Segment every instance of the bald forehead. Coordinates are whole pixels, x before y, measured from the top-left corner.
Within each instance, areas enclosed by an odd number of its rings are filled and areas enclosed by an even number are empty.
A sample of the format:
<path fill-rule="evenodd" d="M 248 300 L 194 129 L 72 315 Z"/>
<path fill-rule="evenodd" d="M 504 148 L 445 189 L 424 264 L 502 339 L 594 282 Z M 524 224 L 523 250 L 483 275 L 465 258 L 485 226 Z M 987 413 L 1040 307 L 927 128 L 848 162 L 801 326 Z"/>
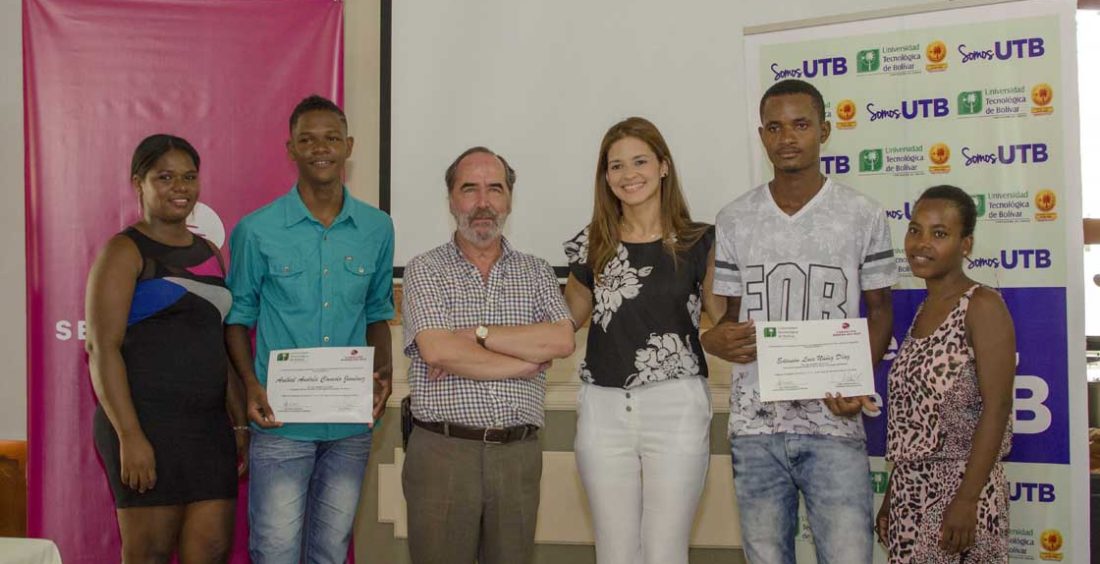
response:
<path fill-rule="evenodd" d="M 506 187 L 506 171 L 499 158 L 490 153 L 478 152 L 465 156 L 458 164 L 455 170 L 455 187 L 472 182 L 491 184 L 499 184 Z"/>
<path fill-rule="evenodd" d="M 468 169 L 482 167 L 487 167 L 496 171 L 503 179 L 505 171 L 500 159 L 491 153 L 477 152 L 466 156 L 458 163 L 457 171 L 460 175 L 464 169 Z"/>

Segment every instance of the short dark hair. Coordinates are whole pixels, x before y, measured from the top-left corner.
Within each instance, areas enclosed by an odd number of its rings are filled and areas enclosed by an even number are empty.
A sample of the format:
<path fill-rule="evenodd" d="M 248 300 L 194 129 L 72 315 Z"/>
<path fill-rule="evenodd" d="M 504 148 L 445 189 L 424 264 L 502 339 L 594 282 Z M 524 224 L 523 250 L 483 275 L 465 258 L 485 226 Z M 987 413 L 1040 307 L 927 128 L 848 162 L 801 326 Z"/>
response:
<path fill-rule="evenodd" d="M 976 227 L 977 215 L 977 207 L 972 197 L 966 192 L 960 188 L 952 185 L 938 185 L 929 188 L 923 192 L 917 200 L 917 205 L 922 201 L 931 199 L 947 201 L 954 205 L 959 212 L 963 226 L 962 237 L 972 236 Z"/>
<path fill-rule="evenodd" d="M 505 171 L 505 182 L 510 194 L 513 190 L 516 179 L 516 172 L 508 163 L 504 157 L 483 146 L 476 146 L 468 149 L 461 153 L 451 164 L 446 170 L 444 178 L 448 193 L 453 189 L 453 185 L 459 164 L 463 159 L 472 154 L 479 153 L 483 153 L 491 155 L 497 158 L 502 164 Z"/>
<path fill-rule="evenodd" d="M 761 98 L 759 108 L 759 112 L 762 119 L 765 103 L 770 98 L 786 95 L 805 94 L 811 97 L 813 106 L 818 112 L 820 121 L 824 124 L 825 118 L 825 105 L 823 97 L 819 90 L 808 82 L 795 79 L 787 79 L 776 83 L 767 89 Z"/>
<path fill-rule="evenodd" d="M 346 132 L 348 126 L 346 115 L 340 107 L 330 100 L 319 95 L 314 94 L 307 97 L 300 101 L 294 109 L 289 119 L 289 126 L 292 136 L 296 124 L 301 115 L 313 111 L 328 111 L 337 115 L 343 124 Z"/>
<path fill-rule="evenodd" d="M 177 136 L 162 133 L 148 136 L 141 141 L 135 149 L 132 157 L 131 174 L 139 178 L 144 178 L 160 157 L 173 150 L 180 150 L 190 156 L 197 171 L 200 165 L 200 160 L 197 150 L 186 140 Z"/>

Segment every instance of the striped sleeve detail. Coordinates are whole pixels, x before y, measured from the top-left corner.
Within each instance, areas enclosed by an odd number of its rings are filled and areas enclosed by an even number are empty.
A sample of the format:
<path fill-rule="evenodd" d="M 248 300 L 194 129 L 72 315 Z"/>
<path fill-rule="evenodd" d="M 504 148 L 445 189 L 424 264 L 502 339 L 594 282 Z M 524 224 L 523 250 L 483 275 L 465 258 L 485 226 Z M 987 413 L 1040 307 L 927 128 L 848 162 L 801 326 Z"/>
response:
<path fill-rule="evenodd" d="M 888 226 L 884 214 L 879 211 L 871 215 L 870 234 L 862 264 L 860 266 L 860 285 L 863 290 L 877 289 L 892 286 L 897 282 L 897 267 L 892 243 Z"/>
<path fill-rule="evenodd" d="M 739 271 L 739 267 L 735 264 L 717 260 L 715 261 L 716 270 L 720 270 Z"/>
<path fill-rule="evenodd" d="M 863 267 L 865 267 L 869 264 L 885 259 L 889 259 L 892 261 L 894 257 L 894 253 L 892 249 L 888 249 L 883 251 L 871 254 L 865 257 L 863 263 Z"/>

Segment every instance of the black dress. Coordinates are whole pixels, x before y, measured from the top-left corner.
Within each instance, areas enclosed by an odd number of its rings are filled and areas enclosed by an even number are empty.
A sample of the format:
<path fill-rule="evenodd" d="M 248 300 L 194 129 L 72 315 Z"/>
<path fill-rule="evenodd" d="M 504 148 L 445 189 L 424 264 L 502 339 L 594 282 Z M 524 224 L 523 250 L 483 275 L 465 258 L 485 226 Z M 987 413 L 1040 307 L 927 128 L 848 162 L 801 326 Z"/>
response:
<path fill-rule="evenodd" d="M 698 337 L 702 303 L 702 286 L 706 273 L 708 256 L 716 238 L 713 226 L 709 227 L 688 250 L 675 258 L 666 251 L 661 240 L 650 243 L 620 243 L 616 254 L 605 266 L 598 283 L 588 265 L 588 227 L 564 244 L 571 274 L 593 292 L 594 305 L 585 358 L 579 368 L 581 381 L 605 387 L 630 388 L 671 379 L 707 376 L 707 363 Z"/>
<path fill-rule="evenodd" d="M 222 323 L 232 301 L 217 256 L 206 241 L 196 235 L 191 245 L 179 247 L 158 243 L 131 227 L 121 233 L 134 241 L 143 259 L 143 268 L 135 288 L 121 352 L 125 365 L 131 396 L 140 425 L 155 454 L 156 486 L 142 494 L 121 483 L 118 438 L 101 405 L 94 415 L 94 441 L 103 460 L 117 507 L 180 505 L 202 500 L 235 498 L 237 493 L 236 446 L 226 408 L 227 361 Z"/>

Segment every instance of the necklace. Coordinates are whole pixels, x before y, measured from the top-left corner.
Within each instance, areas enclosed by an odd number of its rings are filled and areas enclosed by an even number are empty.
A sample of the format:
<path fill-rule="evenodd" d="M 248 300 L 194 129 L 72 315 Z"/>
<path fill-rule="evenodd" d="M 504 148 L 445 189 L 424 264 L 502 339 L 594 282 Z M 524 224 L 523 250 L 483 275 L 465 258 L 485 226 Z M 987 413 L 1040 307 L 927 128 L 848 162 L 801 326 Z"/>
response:
<path fill-rule="evenodd" d="M 651 232 L 637 231 L 628 228 L 628 226 L 624 224 L 620 224 L 620 232 L 624 235 L 629 235 L 638 242 L 653 242 L 663 237 L 663 231 Z M 625 239 L 627 237 L 621 237 Z"/>

